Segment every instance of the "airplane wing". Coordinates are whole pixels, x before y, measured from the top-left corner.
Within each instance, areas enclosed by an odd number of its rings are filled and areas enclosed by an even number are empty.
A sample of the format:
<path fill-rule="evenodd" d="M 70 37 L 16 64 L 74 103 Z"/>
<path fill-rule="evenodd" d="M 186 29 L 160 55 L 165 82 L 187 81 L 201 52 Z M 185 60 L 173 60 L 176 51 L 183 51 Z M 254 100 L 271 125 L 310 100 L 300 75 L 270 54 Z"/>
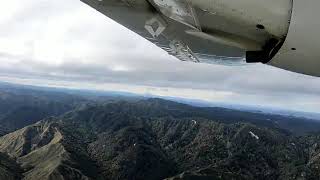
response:
<path fill-rule="evenodd" d="M 303 1 L 293 0 L 270 0 L 266 1 L 260 0 L 243 0 L 239 1 L 231 0 L 80 0 L 122 25 L 133 31 L 179 59 L 183 61 L 189 61 L 197 63 L 222 64 L 225 65 L 244 65 L 247 63 L 264 63 L 292 71 L 316 76 L 320 76 L 319 64 L 316 60 L 320 53 L 309 56 L 307 60 L 303 59 L 306 56 L 301 55 L 301 49 L 308 49 L 303 45 L 310 44 L 301 39 L 300 28 L 306 29 L 300 24 L 296 23 L 297 18 L 302 22 L 304 18 L 310 17 L 310 13 L 301 17 L 297 17 L 296 11 L 302 11 L 300 7 L 303 4 L 312 9 L 312 1 L 316 4 L 320 5 L 320 1 L 314 0 L 307 0 Z M 292 27 L 298 28 L 292 31 Z M 296 43 L 295 40 L 302 40 Z M 309 52 L 312 50 L 308 50 L 304 52 Z"/>

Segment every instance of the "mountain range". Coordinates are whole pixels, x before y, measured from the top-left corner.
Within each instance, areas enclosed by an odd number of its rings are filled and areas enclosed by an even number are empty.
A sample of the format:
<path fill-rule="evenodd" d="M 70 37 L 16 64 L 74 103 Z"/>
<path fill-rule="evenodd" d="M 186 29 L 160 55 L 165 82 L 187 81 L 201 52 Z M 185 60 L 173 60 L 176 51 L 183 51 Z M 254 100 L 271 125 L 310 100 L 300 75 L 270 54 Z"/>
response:
<path fill-rule="evenodd" d="M 316 120 L 289 116 L 269 114 L 214 107 L 197 107 L 172 101 L 156 98 L 141 98 L 132 96 L 128 98 L 119 95 L 110 97 L 92 96 L 44 90 L 8 86 L 4 89 L 0 87 L 0 157 L 0 179 L 9 180 L 69 180 L 78 179 L 82 180 L 145 179 L 168 179 L 172 180 L 183 179 L 318 179 L 320 175 L 320 122 Z"/>

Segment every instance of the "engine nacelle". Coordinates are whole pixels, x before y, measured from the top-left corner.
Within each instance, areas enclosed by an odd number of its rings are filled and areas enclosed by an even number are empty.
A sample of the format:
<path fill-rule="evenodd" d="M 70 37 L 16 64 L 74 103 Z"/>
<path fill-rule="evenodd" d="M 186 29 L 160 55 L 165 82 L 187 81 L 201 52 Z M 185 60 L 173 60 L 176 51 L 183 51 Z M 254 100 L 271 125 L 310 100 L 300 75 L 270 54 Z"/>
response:
<path fill-rule="evenodd" d="M 284 69 L 291 71 L 309 75 L 316 76 L 320 77 L 320 38 L 319 34 L 320 30 L 320 12 L 319 13 L 320 1 L 318 0 L 293 0 L 293 4 L 292 15 L 288 32 L 285 40 L 279 51 L 268 64 Z"/>

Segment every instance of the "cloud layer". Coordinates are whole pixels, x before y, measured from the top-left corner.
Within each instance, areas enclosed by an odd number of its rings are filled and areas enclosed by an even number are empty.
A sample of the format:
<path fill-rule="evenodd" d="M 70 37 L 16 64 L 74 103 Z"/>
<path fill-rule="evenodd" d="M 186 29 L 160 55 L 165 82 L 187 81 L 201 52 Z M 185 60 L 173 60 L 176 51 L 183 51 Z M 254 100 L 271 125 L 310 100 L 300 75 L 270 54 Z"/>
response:
<path fill-rule="evenodd" d="M 89 88 L 93 87 L 110 90 L 125 90 L 146 93 L 204 99 L 212 101 L 219 101 L 242 104 L 253 104 L 295 109 L 307 111 L 319 111 L 320 93 L 320 78 L 311 77 L 290 72 L 264 65 L 252 65 L 240 67 L 230 67 L 202 64 L 184 63 L 177 60 L 147 41 L 128 30 L 77 0 L 57 0 L 53 1 L 47 0 L 13 0 L 2 4 L 0 11 L 4 14 L 0 18 L 0 75 L 2 80 L 15 79 L 29 79 L 31 84 L 38 84 L 45 81 L 61 85 L 66 82 L 78 87 Z"/>

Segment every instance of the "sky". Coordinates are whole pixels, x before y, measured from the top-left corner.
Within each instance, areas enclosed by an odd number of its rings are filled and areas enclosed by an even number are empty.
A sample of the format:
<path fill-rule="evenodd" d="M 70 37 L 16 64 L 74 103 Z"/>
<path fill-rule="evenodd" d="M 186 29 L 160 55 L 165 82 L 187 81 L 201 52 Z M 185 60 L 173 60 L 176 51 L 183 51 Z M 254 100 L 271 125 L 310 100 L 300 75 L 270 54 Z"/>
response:
<path fill-rule="evenodd" d="M 320 112 L 320 78 L 308 76 L 290 72 L 265 65 L 256 65 L 229 67 L 224 66 L 181 62 L 141 37 L 130 31 L 78 0 L 11 0 L 2 3 L 0 7 L 0 81 L 44 86 L 67 87 L 72 88 L 119 91 L 196 99 L 218 102 L 247 105 L 255 105 L 313 112 Z"/>

